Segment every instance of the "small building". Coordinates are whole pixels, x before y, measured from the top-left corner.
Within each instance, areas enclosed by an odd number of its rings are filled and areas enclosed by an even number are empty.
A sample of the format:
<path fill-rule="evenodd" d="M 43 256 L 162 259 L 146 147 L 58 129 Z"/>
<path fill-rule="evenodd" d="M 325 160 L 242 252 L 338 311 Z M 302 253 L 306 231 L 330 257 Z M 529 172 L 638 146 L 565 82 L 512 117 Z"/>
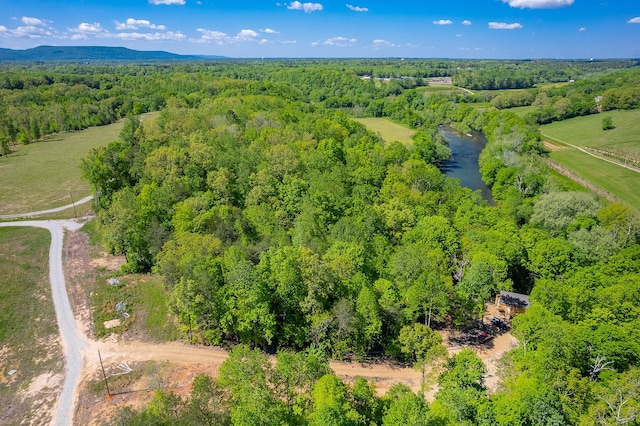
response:
<path fill-rule="evenodd" d="M 501 291 L 496 297 L 496 304 L 498 311 L 503 313 L 510 318 L 516 314 L 525 312 L 530 303 L 529 300 L 529 296 L 513 292 Z"/>

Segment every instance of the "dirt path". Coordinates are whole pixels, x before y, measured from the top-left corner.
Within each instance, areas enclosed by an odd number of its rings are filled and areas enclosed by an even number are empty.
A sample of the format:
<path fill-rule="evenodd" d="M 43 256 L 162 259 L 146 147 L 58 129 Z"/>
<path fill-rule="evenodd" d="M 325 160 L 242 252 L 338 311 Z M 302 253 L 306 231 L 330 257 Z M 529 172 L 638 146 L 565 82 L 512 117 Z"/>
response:
<path fill-rule="evenodd" d="M 160 343 L 120 342 L 90 341 L 84 351 L 85 357 L 85 372 L 82 376 L 90 376 L 100 367 L 97 353 L 99 349 L 104 365 L 112 365 L 148 361 L 166 361 L 183 366 L 200 365 L 206 365 L 208 370 L 216 377 L 218 369 L 228 357 L 228 352 L 222 348 L 214 347 L 193 346 L 180 342 Z M 375 364 L 331 361 L 330 366 L 336 375 L 348 381 L 360 377 L 364 377 L 374 382 L 381 390 L 385 391 L 396 383 L 405 383 L 416 391 L 420 388 L 421 373 L 415 369 L 404 367 L 397 367 L 387 364 Z M 275 363 L 275 357 L 271 358 Z"/>
<path fill-rule="evenodd" d="M 74 203 L 56 208 L 45 210 L 18 214 L 14 214 L 0 215 L 0 220 L 10 220 L 22 218 L 27 218 L 43 216 L 43 215 L 62 211 L 73 208 L 75 206 L 81 205 L 86 203 L 92 200 L 94 196 L 88 196 L 81 199 Z"/>
<path fill-rule="evenodd" d="M 74 394 L 80 379 L 83 365 L 81 351 L 86 344 L 83 335 L 78 332 L 75 320 L 67 294 L 63 269 L 62 256 L 64 233 L 65 229 L 70 230 L 78 230 L 82 225 L 76 221 L 68 220 L 49 220 L 45 221 L 23 221 L 0 223 L 0 227 L 36 227 L 48 229 L 51 234 L 51 241 L 49 255 L 49 273 L 53 301 L 60 333 L 61 334 L 66 363 L 66 372 L 58 403 L 57 411 L 53 421 L 55 425 L 66 425 L 71 424 L 73 415 Z"/>
<path fill-rule="evenodd" d="M 65 230 L 74 231 L 79 230 L 82 224 L 74 220 L 48 220 L 44 221 L 21 221 L 0 223 L 0 227 L 38 227 L 48 229 L 51 234 L 51 241 L 49 258 L 50 278 L 54 306 L 65 353 L 66 371 L 61 393 L 57 405 L 56 414 L 52 423 L 56 425 L 70 425 L 73 421 L 79 384 L 94 376 L 99 367 L 98 350 L 105 364 L 112 365 L 149 361 L 169 362 L 186 367 L 197 365 L 204 366 L 209 374 L 216 376 L 219 368 L 228 357 L 228 353 L 220 348 L 193 346 L 178 342 L 166 343 L 120 342 L 113 338 L 99 341 L 91 339 L 86 335 L 90 329 L 86 323 L 88 319 L 86 315 L 80 315 L 77 321 L 72 310 L 65 281 L 62 258 L 64 234 Z M 421 374 L 415 369 L 384 364 L 343 363 L 334 361 L 329 364 L 335 374 L 349 382 L 360 376 L 375 383 L 379 390 L 383 393 L 396 383 L 405 383 L 416 392 L 420 387 Z M 513 346 L 512 337 L 507 333 L 495 339 L 491 346 L 474 348 L 478 354 L 488 365 L 488 379 L 495 375 L 495 361 Z M 460 347 L 449 347 L 449 353 L 460 351 Z M 488 380 L 487 384 L 492 388 Z"/>

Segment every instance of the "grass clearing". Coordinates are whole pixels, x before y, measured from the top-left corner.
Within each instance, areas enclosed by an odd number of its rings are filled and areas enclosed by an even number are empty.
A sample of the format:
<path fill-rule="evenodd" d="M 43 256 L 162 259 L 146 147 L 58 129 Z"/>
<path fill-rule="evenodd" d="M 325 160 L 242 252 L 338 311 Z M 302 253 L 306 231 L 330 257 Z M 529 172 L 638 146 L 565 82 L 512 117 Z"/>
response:
<path fill-rule="evenodd" d="M 54 135 L 41 142 L 18 146 L 13 153 L 5 157 L 0 157 L 0 173 L 4 177 L 0 182 L 0 214 L 21 213 L 58 207 L 72 203 L 72 198 L 77 200 L 90 194 L 88 183 L 81 178 L 80 161 L 92 148 L 107 144 L 117 139 L 124 123 L 122 121 L 110 125 L 95 127 L 76 132 Z"/>
<path fill-rule="evenodd" d="M 505 109 L 505 111 L 508 111 L 513 113 L 523 118 L 524 118 L 524 116 L 530 112 L 534 111 L 536 108 L 533 106 L 522 106 L 520 107 L 516 107 Z"/>
<path fill-rule="evenodd" d="M 550 158 L 562 165 L 568 168 L 578 175 L 604 189 L 624 201 L 636 210 L 640 210 L 640 192 L 636 189 L 640 188 L 640 173 L 612 164 L 594 157 L 575 149 L 556 150 L 549 154 Z"/>
<path fill-rule="evenodd" d="M 156 341 L 168 341 L 176 339 L 180 336 L 168 306 L 169 292 L 165 289 L 160 276 L 132 274 L 120 277 L 118 285 L 110 285 L 105 274 L 98 279 L 93 291 L 91 300 L 94 322 L 94 330 L 97 337 L 103 337 L 113 333 L 123 333 L 131 330 L 144 334 L 150 339 Z M 124 302 L 124 310 L 130 317 L 124 318 L 122 312 L 118 311 L 117 306 L 119 302 Z"/>
<path fill-rule="evenodd" d="M 0 229 L 0 382 L 0 404 L 3 424 L 48 424 L 53 416 L 53 406 L 60 392 L 64 370 L 64 362 L 49 280 L 48 255 L 51 236 L 46 229 L 9 227 Z M 11 370 L 17 371 L 9 376 Z"/>
<path fill-rule="evenodd" d="M 628 156 L 637 157 L 640 153 L 640 109 L 629 111 L 611 111 L 552 123 L 540 127 L 541 134 L 555 144 L 563 144 L 567 148 L 555 150 L 550 153 L 551 158 L 574 172 L 583 178 L 606 190 L 636 209 L 640 211 L 640 194 L 637 190 L 640 186 L 640 173 L 622 167 L 594 157 L 580 151 L 568 144 L 583 148 L 591 147 L 603 150 L 613 150 L 626 152 Z M 611 117 L 616 128 L 606 131 L 602 130 L 602 119 L 606 117 Z"/>
<path fill-rule="evenodd" d="M 377 134 L 384 140 L 387 145 L 395 141 L 401 142 L 405 145 L 409 145 L 413 143 L 413 139 L 412 138 L 415 133 L 415 130 L 408 128 L 392 122 L 390 120 L 383 118 L 356 118 L 355 120 L 366 126 L 370 130 Z"/>
<path fill-rule="evenodd" d="M 543 135 L 547 135 L 557 140 L 567 142 L 582 147 L 589 147 L 600 148 L 605 147 L 621 149 L 640 153 L 640 110 L 630 110 L 628 111 L 609 111 L 597 114 L 569 119 L 541 126 L 540 130 Z M 606 117 L 611 117 L 615 128 L 607 131 L 602 130 L 602 120 Z"/>
<path fill-rule="evenodd" d="M 109 125 L 89 128 L 82 131 L 53 135 L 40 142 L 16 146 L 11 154 L 0 158 L 0 214 L 22 213 L 50 209 L 70 204 L 90 194 L 88 183 L 81 178 L 80 161 L 94 147 L 105 145 L 117 139 L 124 124 L 124 120 Z M 73 209 L 57 215 L 56 217 L 73 215 Z M 154 117 L 159 113 L 149 113 L 144 117 Z"/>

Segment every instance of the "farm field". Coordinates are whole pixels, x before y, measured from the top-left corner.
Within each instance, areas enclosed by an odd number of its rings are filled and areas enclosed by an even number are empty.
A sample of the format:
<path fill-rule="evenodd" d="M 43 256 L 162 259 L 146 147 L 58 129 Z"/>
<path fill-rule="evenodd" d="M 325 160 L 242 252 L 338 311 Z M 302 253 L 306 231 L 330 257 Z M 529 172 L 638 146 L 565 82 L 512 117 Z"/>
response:
<path fill-rule="evenodd" d="M 0 313 L 0 384 L 0 405 L 2 409 L 2 424 L 49 424 L 53 414 L 53 406 L 59 395 L 64 371 L 62 352 L 49 281 L 48 255 L 50 240 L 49 232 L 44 229 L 0 228 Z"/>
<path fill-rule="evenodd" d="M 617 152 L 623 152 L 636 158 L 640 155 L 640 111 L 636 110 L 629 111 L 611 111 L 588 116 L 575 118 L 541 126 L 540 130 L 543 136 L 554 143 L 566 146 L 559 150 L 555 150 L 550 154 L 551 158 L 581 176 L 613 194 L 636 209 L 640 210 L 640 195 L 637 190 L 640 186 L 640 173 L 622 167 L 607 161 L 593 157 L 575 147 L 585 148 L 589 147 Z M 611 117 L 616 128 L 605 131 L 600 128 L 604 117 Z"/>
<path fill-rule="evenodd" d="M 383 118 L 358 118 L 354 119 L 367 127 L 367 128 L 375 133 L 380 135 L 387 145 L 395 140 L 406 145 L 413 143 L 412 138 L 416 131 L 397 124 Z"/>
<path fill-rule="evenodd" d="M 107 144 L 117 139 L 124 124 L 123 120 L 109 125 L 89 128 L 81 131 L 54 135 L 40 142 L 14 147 L 14 152 L 0 158 L 0 214 L 20 213 L 43 210 L 67 205 L 89 195 L 89 186 L 81 176 L 80 165 L 81 160 L 92 148 Z"/>
<path fill-rule="evenodd" d="M 10 155 L 0 158 L 0 173 L 3 177 L 0 183 L 0 214 L 20 213 L 58 207 L 72 203 L 71 196 L 76 200 L 89 195 L 89 185 L 81 177 L 80 162 L 90 149 L 116 140 L 125 122 L 121 121 L 110 125 L 90 128 L 77 132 L 55 135 L 40 142 L 20 146 Z"/>
<path fill-rule="evenodd" d="M 622 200 L 635 209 L 640 211 L 640 194 L 636 188 L 640 188 L 640 173 L 618 166 L 592 156 L 573 148 L 568 147 L 562 149 L 551 151 L 550 158 L 571 170 L 583 178 L 593 183 L 609 192 Z"/>
<path fill-rule="evenodd" d="M 578 146 L 599 148 L 606 147 L 635 152 L 640 154 L 640 110 L 633 110 L 621 111 L 609 111 L 598 114 L 574 118 L 541 126 L 540 130 L 543 135 L 547 135 L 560 142 L 566 142 Z M 600 128 L 604 117 L 611 117 L 615 128 L 605 131 Z"/>
<path fill-rule="evenodd" d="M 513 113 L 521 117 L 523 117 L 527 114 L 535 109 L 535 107 L 531 106 L 523 106 L 519 107 L 515 107 L 507 109 L 504 111 L 508 111 Z"/>

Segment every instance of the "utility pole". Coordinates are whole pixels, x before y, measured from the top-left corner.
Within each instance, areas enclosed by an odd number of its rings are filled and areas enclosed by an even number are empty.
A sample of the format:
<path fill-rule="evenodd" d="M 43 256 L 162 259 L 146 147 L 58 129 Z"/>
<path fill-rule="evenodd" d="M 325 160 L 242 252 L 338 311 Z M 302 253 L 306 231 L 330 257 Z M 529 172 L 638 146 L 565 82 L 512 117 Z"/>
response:
<path fill-rule="evenodd" d="M 101 367 L 103 374 L 105 385 L 107 392 L 107 399 L 111 399 L 112 396 L 109 389 L 106 375 L 101 357 L 100 352 L 98 349 L 98 353 Z"/>

